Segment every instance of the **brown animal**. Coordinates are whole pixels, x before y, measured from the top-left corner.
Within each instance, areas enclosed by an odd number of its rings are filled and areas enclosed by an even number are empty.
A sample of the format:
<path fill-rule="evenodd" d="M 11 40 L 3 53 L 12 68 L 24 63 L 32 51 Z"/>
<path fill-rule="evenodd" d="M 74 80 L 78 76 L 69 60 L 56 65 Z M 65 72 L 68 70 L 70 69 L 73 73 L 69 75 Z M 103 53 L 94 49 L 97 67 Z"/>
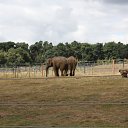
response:
<path fill-rule="evenodd" d="M 59 57 L 55 57 L 51 58 L 48 59 L 46 65 L 46 78 L 48 75 L 48 71 L 49 67 L 53 67 L 54 72 L 55 76 L 59 76 L 59 69 L 61 72 L 61 76 L 67 76 L 68 66 L 67 62 L 67 58 L 60 56 Z"/>
<path fill-rule="evenodd" d="M 128 71 L 128 69 L 120 69 L 119 71 L 122 77 L 127 77 Z"/>
<path fill-rule="evenodd" d="M 75 76 L 75 71 L 77 63 L 77 59 L 75 57 L 71 56 L 68 58 L 67 57 L 68 64 L 68 68 L 70 71 L 70 76 Z"/>

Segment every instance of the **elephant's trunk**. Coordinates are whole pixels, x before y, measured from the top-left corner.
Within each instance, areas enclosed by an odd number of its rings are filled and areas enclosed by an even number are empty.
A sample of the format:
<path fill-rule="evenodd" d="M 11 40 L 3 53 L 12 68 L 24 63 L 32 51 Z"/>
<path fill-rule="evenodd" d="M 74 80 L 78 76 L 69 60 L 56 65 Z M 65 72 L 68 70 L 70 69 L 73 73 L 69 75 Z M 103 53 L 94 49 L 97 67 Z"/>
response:
<path fill-rule="evenodd" d="M 49 66 L 46 66 L 46 78 L 48 76 L 48 72 Z"/>

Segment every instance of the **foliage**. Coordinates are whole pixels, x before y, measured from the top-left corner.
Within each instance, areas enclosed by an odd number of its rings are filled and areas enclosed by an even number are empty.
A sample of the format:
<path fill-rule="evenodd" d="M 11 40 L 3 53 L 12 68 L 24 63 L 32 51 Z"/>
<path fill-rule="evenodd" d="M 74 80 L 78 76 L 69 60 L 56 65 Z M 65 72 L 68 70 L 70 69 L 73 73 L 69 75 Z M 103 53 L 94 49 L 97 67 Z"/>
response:
<path fill-rule="evenodd" d="M 9 50 L 7 54 L 7 65 L 15 65 L 13 64 L 18 65 L 21 63 L 23 63 L 23 59 L 20 54 L 21 53 L 18 53 L 16 49 L 12 48 L 10 49 Z"/>
<path fill-rule="evenodd" d="M 5 52 L 2 50 L 0 50 L 0 64 L 5 64 L 7 60 L 6 57 L 6 52 Z"/>
<path fill-rule="evenodd" d="M 116 43 L 117 42 L 108 42 L 104 44 L 103 43 L 99 43 L 93 44 L 77 42 L 77 41 L 62 43 L 62 42 L 58 44 L 55 47 L 51 42 L 45 41 L 44 42 L 42 41 L 36 42 L 36 43 L 29 46 L 27 43 L 23 42 L 19 42 L 17 43 L 9 41 L 10 42 L 1 42 L 0 45 L 0 64 L 13 65 L 18 65 L 28 63 L 32 64 L 37 63 L 43 63 L 47 60 L 45 59 L 56 56 L 64 56 L 66 57 L 73 56 L 77 57 L 78 60 L 93 61 L 105 60 L 114 59 L 128 59 L 128 44 L 124 44 L 120 42 Z"/>

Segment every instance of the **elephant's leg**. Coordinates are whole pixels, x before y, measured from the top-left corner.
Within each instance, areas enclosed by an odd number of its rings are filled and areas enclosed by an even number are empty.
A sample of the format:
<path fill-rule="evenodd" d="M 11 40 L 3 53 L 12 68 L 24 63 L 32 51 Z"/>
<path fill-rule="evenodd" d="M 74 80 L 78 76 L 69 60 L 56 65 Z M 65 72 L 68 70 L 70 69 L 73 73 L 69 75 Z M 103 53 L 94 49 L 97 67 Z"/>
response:
<path fill-rule="evenodd" d="M 72 76 L 72 68 L 70 71 L 70 76 Z"/>
<path fill-rule="evenodd" d="M 68 76 L 68 65 L 66 65 L 64 72 L 64 76 Z"/>
<path fill-rule="evenodd" d="M 75 70 L 74 68 L 72 75 L 73 76 L 75 76 Z"/>
<path fill-rule="evenodd" d="M 72 68 L 70 64 L 68 68 L 69 70 L 69 75 L 72 76 Z"/>
<path fill-rule="evenodd" d="M 68 70 L 64 70 L 64 76 L 68 76 Z"/>
<path fill-rule="evenodd" d="M 61 68 L 60 72 L 61 70 L 61 76 L 64 76 L 63 70 Z"/>
<path fill-rule="evenodd" d="M 57 69 L 57 76 L 59 76 L 59 69 Z"/>
<path fill-rule="evenodd" d="M 58 68 L 54 67 L 53 68 L 55 75 L 55 76 L 59 76 Z"/>

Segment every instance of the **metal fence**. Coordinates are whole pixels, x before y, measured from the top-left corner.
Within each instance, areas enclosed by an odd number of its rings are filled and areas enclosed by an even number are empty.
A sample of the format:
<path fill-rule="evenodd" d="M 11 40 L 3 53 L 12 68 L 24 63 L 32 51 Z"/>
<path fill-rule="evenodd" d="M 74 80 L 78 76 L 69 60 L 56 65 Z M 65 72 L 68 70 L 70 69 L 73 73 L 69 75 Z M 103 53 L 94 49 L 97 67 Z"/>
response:
<path fill-rule="evenodd" d="M 45 65 L 37 65 L 33 66 L 23 65 L 22 66 L 8 67 L 4 67 L 0 68 L 0 78 L 39 78 L 43 77 L 44 73 L 43 74 L 44 68 L 43 70 L 44 66 Z"/>
<path fill-rule="evenodd" d="M 105 60 L 95 63 L 91 61 L 79 61 L 77 66 L 76 69 L 76 76 L 96 76 L 113 75 L 119 75 L 119 69 L 123 69 L 127 68 L 128 70 L 128 60 L 112 60 L 106 61 Z M 43 64 L 37 64 L 33 66 L 29 65 L 26 65 L 7 67 L 0 66 L 0 78 L 7 78 L 5 79 L 12 78 L 45 78 L 46 73 L 45 70 L 45 65 Z M 49 72 L 48 76 L 50 77 L 54 77 L 54 73 L 52 68 L 49 68 Z"/>
<path fill-rule="evenodd" d="M 89 76 L 87 75 L 97 76 L 112 75 L 119 75 L 120 73 L 119 74 L 119 69 L 128 69 L 128 61 L 126 60 L 108 60 L 110 61 L 106 60 L 106 61 L 104 60 L 102 61 L 101 61 L 97 63 L 91 62 L 93 61 L 88 62 L 87 60 L 87 62 L 83 62 L 83 61 L 78 63 L 78 70 L 82 70 L 80 71 L 84 73 L 84 75 Z"/>

